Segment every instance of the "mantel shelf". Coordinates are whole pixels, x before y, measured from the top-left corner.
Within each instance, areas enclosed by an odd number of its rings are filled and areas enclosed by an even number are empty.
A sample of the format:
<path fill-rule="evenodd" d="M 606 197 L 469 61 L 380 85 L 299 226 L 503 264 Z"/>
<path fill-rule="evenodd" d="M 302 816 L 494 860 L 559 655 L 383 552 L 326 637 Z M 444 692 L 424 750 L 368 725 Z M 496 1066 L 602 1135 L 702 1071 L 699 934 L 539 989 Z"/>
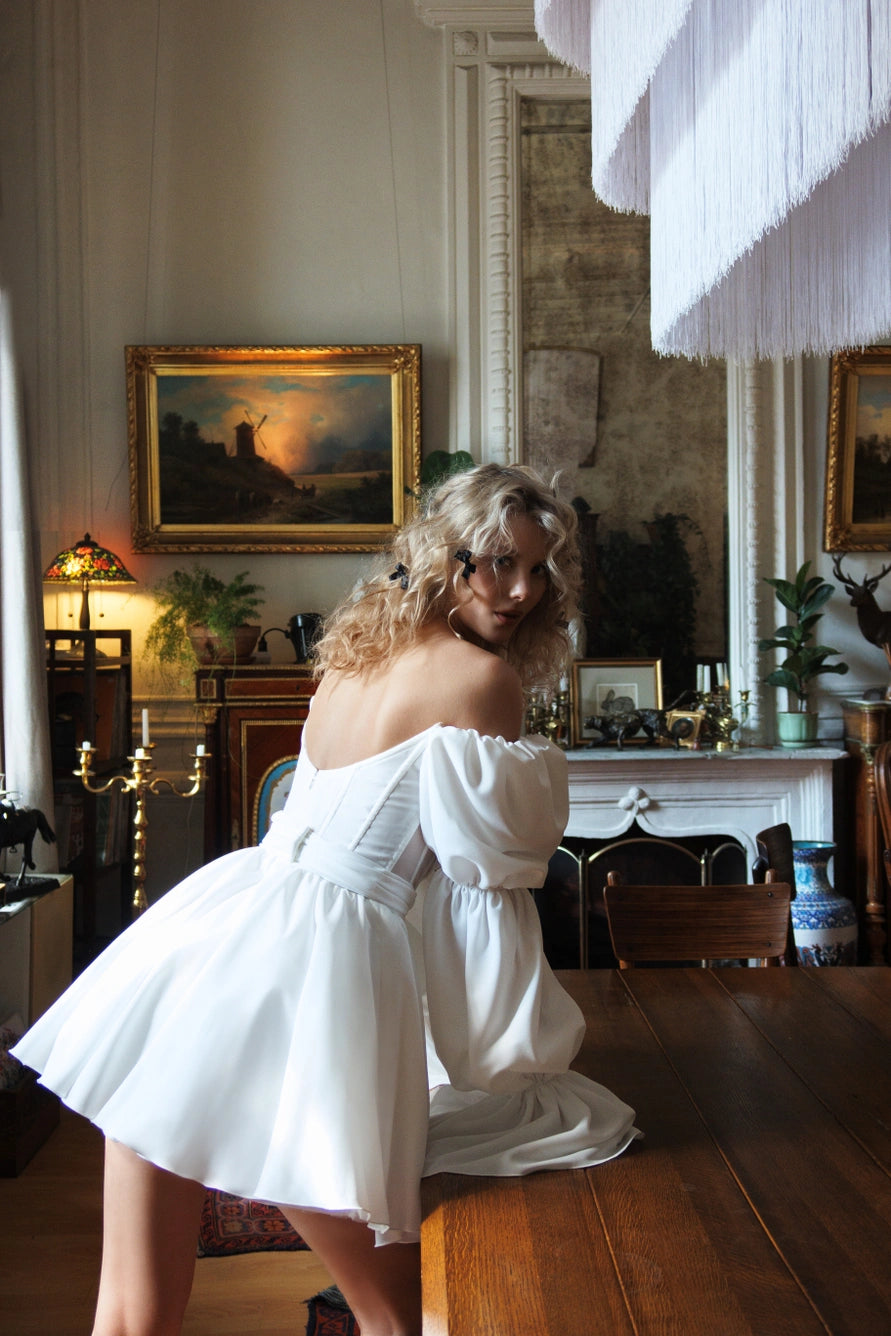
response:
<path fill-rule="evenodd" d="M 686 836 L 720 834 L 738 839 L 753 861 L 758 831 L 788 821 L 796 838 L 832 841 L 835 837 L 835 815 L 843 766 L 850 760 L 845 751 L 827 746 L 803 749 L 745 748 L 723 752 L 626 745 L 620 752 L 616 747 L 568 751 L 570 811 L 567 835 L 600 839 L 617 838 L 636 824 L 651 835 L 678 840 Z"/>
<path fill-rule="evenodd" d="M 709 761 L 724 764 L 779 763 L 783 762 L 811 766 L 815 761 L 821 763 L 842 760 L 847 754 L 843 749 L 829 746 L 796 749 L 777 747 L 753 747 L 719 752 L 713 749 L 701 749 L 648 746 L 631 743 L 620 750 L 612 746 L 570 749 L 566 754 L 570 766 L 589 762 L 626 763 L 650 765 L 682 764 L 687 765 L 700 761 Z"/>

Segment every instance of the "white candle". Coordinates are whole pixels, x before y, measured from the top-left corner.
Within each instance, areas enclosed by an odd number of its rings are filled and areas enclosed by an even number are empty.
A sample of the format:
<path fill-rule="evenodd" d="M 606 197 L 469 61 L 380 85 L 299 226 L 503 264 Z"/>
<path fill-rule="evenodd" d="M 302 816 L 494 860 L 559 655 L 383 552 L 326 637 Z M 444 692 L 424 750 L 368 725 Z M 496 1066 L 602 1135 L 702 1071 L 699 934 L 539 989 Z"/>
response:
<path fill-rule="evenodd" d="M 144 747 L 136 747 L 134 755 L 135 759 L 145 759 L 146 753 Z"/>
<path fill-rule="evenodd" d="M 143 708 L 141 717 L 142 727 L 142 743 L 143 747 L 148 747 L 150 743 L 149 726 L 149 712 L 147 708 Z"/>
<path fill-rule="evenodd" d="M 196 747 L 196 756 L 201 757 L 205 756 L 206 752 L 205 745 L 203 744 L 198 744 Z"/>
<path fill-rule="evenodd" d="M 92 749 L 92 745 L 91 741 L 82 741 L 81 747 L 84 752 L 90 752 Z"/>

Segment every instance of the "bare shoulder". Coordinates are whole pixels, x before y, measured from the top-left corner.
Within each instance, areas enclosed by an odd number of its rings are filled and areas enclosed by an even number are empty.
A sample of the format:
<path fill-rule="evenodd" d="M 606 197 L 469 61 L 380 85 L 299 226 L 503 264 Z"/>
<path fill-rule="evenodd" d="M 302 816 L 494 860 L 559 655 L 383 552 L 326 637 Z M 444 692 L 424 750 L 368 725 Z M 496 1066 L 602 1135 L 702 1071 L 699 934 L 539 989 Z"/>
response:
<path fill-rule="evenodd" d="M 385 750 L 440 723 L 514 741 L 521 735 L 525 702 L 520 679 L 515 670 L 495 654 L 445 633 L 404 652 L 382 671 L 353 676 L 329 669 L 320 683 L 303 735 L 314 764 L 322 768 L 343 766 Z"/>
<path fill-rule="evenodd" d="M 440 707 L 441 722 L 464 728 L 473 729 L 482 734 L 503 737 L 510 741 L 518 739 L 522 729 L 525 702 L 521 682 L 515 669 L 496 655 L 466 643 L 456 644 L 448 659 L 448 676 L 437 674 L 443 698 Z"/>

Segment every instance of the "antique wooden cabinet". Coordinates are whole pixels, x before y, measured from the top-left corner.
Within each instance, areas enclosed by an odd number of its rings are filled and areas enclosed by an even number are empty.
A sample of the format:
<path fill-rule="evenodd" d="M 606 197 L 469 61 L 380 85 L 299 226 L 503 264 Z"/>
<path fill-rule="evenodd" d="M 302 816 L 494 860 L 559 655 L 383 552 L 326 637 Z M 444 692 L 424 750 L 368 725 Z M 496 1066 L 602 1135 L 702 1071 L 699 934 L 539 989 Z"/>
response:
<path fill-rule="evenodd" d="M 281 806 L 286 795 L 315 684 L 310 671 L 302 665 L 252 665 L 200 668 L 196 673 L 196 699 L 205 729 L 205 743 L 209 756 L 205 805 L 205 856 L 208 860 L 232 849 L 254 845 L 265 831 L 270 816 Z"/>
<path fill-rule="evenodd" d="M 124 767 L 132 748 L 131 724 L 132 696 L 131 676 L 132 654 L 130 629 L 50 630 L 46 632 L 47 685 L 51 740 L 55 807 L 54 822 L 60 869 L 74 876 L 74 926 L 76 954 L 83 964 L 130 922 L 132 891 L 131 858 L 131 798 L 118 788 L 100 795 L 87 792 L 76 772 L 79 746 L 85 739 L 93 743 L 92 765 L 100 781 Z"/>
<path fill-rule="evenodd" d="M 856 901 L 861 929 L 860 961 L 867 964 L 887 964 L 887 886 L 883 860 L 884 844 L 877 811 L 874 765 L 877 747 L 891 737 L 891 702 L 850 699 L 843 702 L 845 748 L 854 759 L 850 787 L 850 819 L 854 832 L 853 887 L 840 889 Z"/>

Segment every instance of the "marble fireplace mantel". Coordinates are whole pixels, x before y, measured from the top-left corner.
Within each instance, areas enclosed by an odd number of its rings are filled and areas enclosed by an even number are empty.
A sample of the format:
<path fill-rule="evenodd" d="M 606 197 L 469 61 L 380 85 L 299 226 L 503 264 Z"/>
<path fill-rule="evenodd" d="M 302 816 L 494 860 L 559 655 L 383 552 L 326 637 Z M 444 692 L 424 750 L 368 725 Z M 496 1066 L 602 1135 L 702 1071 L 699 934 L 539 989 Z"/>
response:
<path fill-rule="evenodd" d="M 752 861 L 756 854 L 756 835 L 761 829 L 788 821 L 795 839 L 835 840 L 835 807 L 842 764 L 849 759 L 846 752 L 828 746 L 804 749 L 752 748 L 723 752 L 627 746 L 621 752 L 614 747 L 568 751 L 570 808 L 567 836 L 606 839 L 619 837 L 635 823 L 651 835 L 674 839 L 719 833 L 739 839 Z"/>

